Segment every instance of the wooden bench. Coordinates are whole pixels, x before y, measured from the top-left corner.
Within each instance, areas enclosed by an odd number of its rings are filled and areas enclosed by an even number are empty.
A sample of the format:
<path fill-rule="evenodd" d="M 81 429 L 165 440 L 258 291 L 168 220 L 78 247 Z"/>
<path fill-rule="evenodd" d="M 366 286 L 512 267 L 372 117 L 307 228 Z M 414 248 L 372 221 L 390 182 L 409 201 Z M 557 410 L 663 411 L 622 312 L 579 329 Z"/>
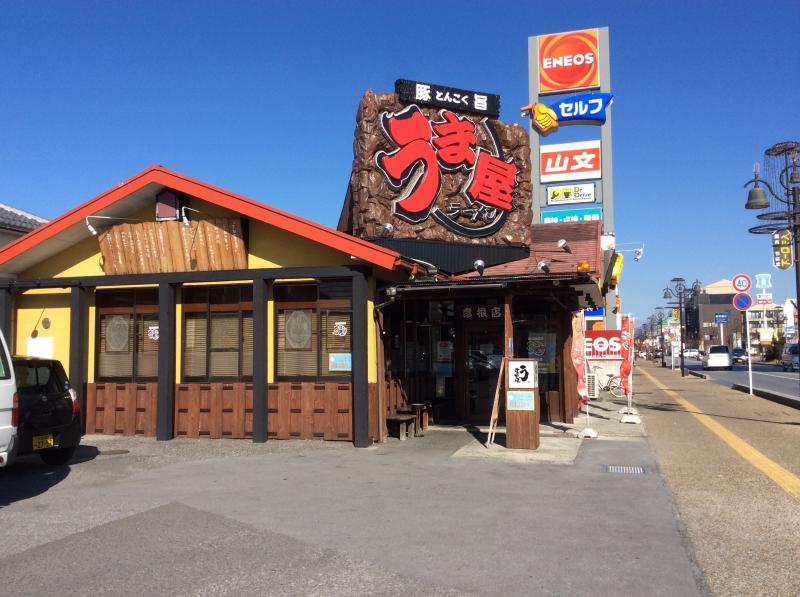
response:
<path fill-rule="evenodd" d="M 392 415 L 387 415 L 386 421 L 387 423 L 387 427 L 392 427 L 396 424 L 398 428 L 398 435 L 400 440 L 403 441 L 408 437 L 416 433 L 417 417 L 413 414 L 394 414 Z"/>

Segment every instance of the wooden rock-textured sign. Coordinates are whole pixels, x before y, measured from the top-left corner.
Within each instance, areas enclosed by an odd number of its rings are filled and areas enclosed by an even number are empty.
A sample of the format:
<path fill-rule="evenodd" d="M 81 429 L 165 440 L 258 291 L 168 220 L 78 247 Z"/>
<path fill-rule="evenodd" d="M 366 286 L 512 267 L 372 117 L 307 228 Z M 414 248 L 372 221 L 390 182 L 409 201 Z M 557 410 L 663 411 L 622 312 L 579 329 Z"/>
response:
<path fill-rule="evenodd" d="M 189 228 L 177 221 L 130 223 L 118 224 L 102 232 L 98 236 L 102 258 L 102 266 L 106 275 L 115 275 L 171 272 L 235 270 L 247 268 L 247 254 L 243 240 L 241 219 L 235 218 L 217 218 L 207 220 L 191 221 Z"/>
<path fill-rule="evenodd" d="M 531 169 L 528 131 L 518 124 L 506 124 L 494 119 L 457 108 L 434 108 L 423 101 L 404 103 L 396 93 L 377 94 L 368 89 L 359 105 L 355 132 L 354 155 L 348 202 L 345 207 L 346 229 L 354 235 L 367 238 L 379 236 L 389 228 L 392 238 L 419 239 L 501 245 L 527 246 L 530 242 L 531 206 Z M 426 89 L 420 89 L 420 101 L 425 97 Z"/>

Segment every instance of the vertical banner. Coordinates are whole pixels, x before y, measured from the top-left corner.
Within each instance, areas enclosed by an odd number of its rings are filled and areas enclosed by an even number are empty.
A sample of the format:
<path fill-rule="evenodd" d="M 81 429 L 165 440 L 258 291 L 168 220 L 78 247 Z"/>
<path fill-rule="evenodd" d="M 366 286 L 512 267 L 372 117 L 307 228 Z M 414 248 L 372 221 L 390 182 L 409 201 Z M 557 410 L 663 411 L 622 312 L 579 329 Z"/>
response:
<path fill-rule="evenodd" d="M 586 372 L 585 368 L 586 364 L 584 328 L 584 315 L 582 310 L 573 312 L 572 323 L 572 337 L 571 358 L 576 371 L 577 380 L 576 389 L 580 398 L 579 402 L 579 406 L 585 402 L 588 396 L 586 384 Z"/>
<path fill-rule="evenodd" d="M 632 370 L 632 339 L 631 328 L 632 318 L 628 315 L 623 315 L 622 320 L 621 332 L 622 340 L 622 362 L 620 368 L 620 376 L 624 392 L 627 397 L 630 393 L 630 378 Z"/>

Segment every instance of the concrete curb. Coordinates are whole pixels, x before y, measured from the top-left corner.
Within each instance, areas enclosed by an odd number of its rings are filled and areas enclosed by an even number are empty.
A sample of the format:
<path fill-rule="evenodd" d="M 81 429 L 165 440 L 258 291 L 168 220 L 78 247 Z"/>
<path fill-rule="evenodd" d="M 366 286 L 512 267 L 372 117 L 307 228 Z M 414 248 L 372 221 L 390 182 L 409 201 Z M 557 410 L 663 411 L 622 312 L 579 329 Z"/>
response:
<path fill-rule="evenodd" d="M 690 375 L 703 379 L 707 379 L 707 375 L 703 373 L 691 370 L 688 370 L 689 375 Z"/>
<path fill-rule="evenodd" d="M 795 408 L 800 408 L 797 401 L 785 395 L 754 388 L 753 390 L 753 394 L 759 397 L 787 406 Z M 733 384 L 731 388 L 740 392 L 749 393 L 750 389 L 748 385 L 738 384 Z"/>

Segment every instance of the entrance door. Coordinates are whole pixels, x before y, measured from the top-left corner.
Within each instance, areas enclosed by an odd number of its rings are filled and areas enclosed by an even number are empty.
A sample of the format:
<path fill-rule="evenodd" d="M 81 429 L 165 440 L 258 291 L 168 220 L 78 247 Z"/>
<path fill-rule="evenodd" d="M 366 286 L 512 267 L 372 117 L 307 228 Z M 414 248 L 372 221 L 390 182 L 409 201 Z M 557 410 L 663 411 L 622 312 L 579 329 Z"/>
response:
<path fill-rule="evenodd" d="M 466 359 L 467 363 L 466 372 L 466 413 L 469 420 L 488 423 L 490 418 L 503 354 L 503 330 L 501 326 L 482 324 L 481 328 L 469 325 L 466 330 Z"/>

